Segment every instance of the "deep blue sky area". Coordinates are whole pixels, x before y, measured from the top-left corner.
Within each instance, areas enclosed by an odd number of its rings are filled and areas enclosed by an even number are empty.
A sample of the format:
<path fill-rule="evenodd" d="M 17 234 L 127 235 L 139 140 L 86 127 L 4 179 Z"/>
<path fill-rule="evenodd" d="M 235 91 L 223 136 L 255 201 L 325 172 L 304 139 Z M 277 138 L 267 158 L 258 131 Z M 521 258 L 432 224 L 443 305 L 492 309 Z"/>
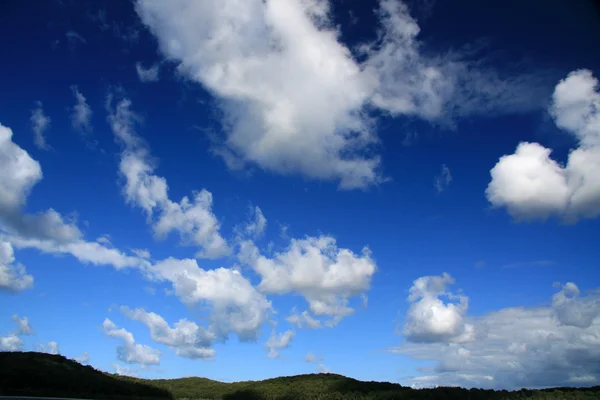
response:
<path fill-rule="evenodd" d="M 593 1 L 372 0 L 252 1 L 236 4 L 235 0 L 9 1 L 0 4 L 0 282 L 0 350 L 53 351 L 110 372 L 153 378 L 196 376 L 229 381 L 328 371 L 366 380 L 386 380 L 416 387 L 446 385 L 503 388 L 600 385 L 600 353 L 591 338 L 600 338 L 599 266 L 600 200 L 600 5 Z M 212 203 L 193 199 L 202 189 L 212 194 Z M 589 352 L 589 360 L 570 355 L 574 347 Z M 56 233 L 65 226 L 78 232 L 68 238 Z M 156 181 L 168 185 L 168 193 L 156 191 Z M 360 131 L 368 141 L 352 140 Z M 63 219 L 50 221 L 50 211 Z"/>

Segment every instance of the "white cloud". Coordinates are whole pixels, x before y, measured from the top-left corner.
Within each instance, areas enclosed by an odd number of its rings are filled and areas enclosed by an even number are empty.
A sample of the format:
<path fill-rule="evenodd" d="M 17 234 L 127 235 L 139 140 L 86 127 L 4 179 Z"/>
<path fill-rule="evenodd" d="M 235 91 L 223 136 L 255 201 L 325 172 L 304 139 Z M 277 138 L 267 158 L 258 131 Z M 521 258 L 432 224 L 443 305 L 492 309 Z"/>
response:
<path fill-rule="evenodd" d="M 287 330 L 277 335 L 274 331 L 267 341 L 266 344 L 268 351 L 267 357 L 272 358 L 278 358 L 280 354 L 279 351 L 282 349 L 288 348 L 292 340 L 295 335 L 295 332 L 291 330 Z"/>
<path fill-rule="evenodd" d="M 19 264 L 14 264 L 15 261 L 13 249 L 10 243 L 2 241 L 0 241 L 0 290 L 5 290 L 13 292 L 18 292 L 33 287 L 34 278 L 26 273 L 25 267 Z"/>
<path fill-rule="evenodd" d="M 85 38 L 84 38 L 79 34 L 73 30 L 69 30 L 66 34 L 67 40 L 69 44 L 70 45 L 74 47 L 79 44 L 85 44 L 86 42 Z"/>
<path fill-rule="evenodd" d="M 76 357 L 75 356 L 74 360 L 82 364 L 86 364 L 89 362 L 90 358 L 89 354 L 90 353 L 86 352 L 81 355 L 82 356 Z"/>
<path fill-rule="evenodd" d="M 171 258 L 156 263 L 149 271 L 156 280 L 166 280 L 171 282 L 176 295 L 186 304 L 190 305 L 198 303 L 210 306 L 212 312 L 208 318 L 210 332 L 223 339 L 230 333 L 234 333 L 242 340 L 250 341 L 256 340 L 264 323 L 269 317 L 272 307 L 270 302 L 238 271 L 233 269 L 219 268 L 212 270 L 206 270 L 199 268 L 196 260 L 192 259 L 179 260 Z"/>
<path fill-rule="evenodd" d="M 159 0 L 136 0 L 136 10 L 142 21 L 158 39 L 160 49 L 167 59 L 179 62 L 178 71 L 193 81 L 200 83 L 216 97 L 224 112 L 224 137 L 215 143 L 215 153 L 222 156 L 230 169 L 248 163 L 257 164 L 265 170 L 282 174 L 297 174 L 314 179 L 339 181 L 341 189 L 363 188 L 381 182 L 380 159 L 373 151 L 378 142 L 369 112 L 373 106 L 391 113 L 415 116 L 431 121 L 446 120 L 471 114 L 486 114 L 530 110 L 540 105 L 540 79 L 534 74 L 505 78 L 491 68 L 484 68 L 481 61 L 462 61 L 459 54 L 441 57 L 426 57 L 420 52 L 419 27 L 401 1 L 381 0 L 378 14 L 381 24 L 378 41 L 360 46 L 360 54 L 353 54 L 349 48 L 340 42 L 340 33 L 331 17 L 329 1 L 298 1 L 252 0 L 240 2 L 234 0 L 197 2 L 188 0 L 166 2 Z"/>
<path fill-rule="evenodd" d="M 130 309 L 127 307 L 120 307 L 121 312 L 129 318 L 141 322 L 147 326 L 150 332 L 151 338 L 156 342 L 164 344 L 170 347 L 180 356 L 193 359 L 213 359 L 216 351 L 212 348 L 213 342 L 216 338 L 215 334 L 191 321 L 183 319 L 175 323 L 172 329 L 162 316 L 152 312 L 148 312 L 143 309 Z"/>
<path fill-rule="evenodd" d="M 437 192 L 440 193 L 447 189 L 452 181 L 452 177 L 450 169 L 444 164 L 441 168 L 440 174 L 436 177 L 434 182 L 434 186 Z"/>
<path fill-rule="evenodd" d="M 33 334 L 33 330 L 30 324 L 29 325 L 29 321 L 28 317 L 25 317 L 21 318 L 17 315 L 13 315 L 12 317 L 13 321 L 17 324 L 17 331 L 14 333 L 19 336 L 22 335 L 29 335 Z"/>
<path fill-rule="evenodd" d="M 581 218 L 594 218 L 600 215 L 600 94 L 597 81 L 588 70 L 578 70 L 571 73 L 556 86 L 549 111 L 558 127 L 570 132 L 578 139 L 578 147 L 570 151 L 566 165 L 562 165 L 550 158 L 551 150 L 537 143 L 519 143 L 515 154 L 502 156 L 491 172 L 492 179 L 486 190 L 487 199 L 496 207 L 506 207 L 512 217 L 519 220 L 545 219 L 551 216 L 557 216 L 568 221 L 575 221 Z"/>
<path fill-rule="evenodd" d="M 290 245 L 285 252 L 277 253 L 271 258 L 264 257 L 250 240 L 241 242 L 239 256 L 240 261 L 249 265 L 260 275 L 261 279 L 258 289 L 265 293 L 280 295 L 294 293 L 302 295 L 308 303 L 310 311 L 317 316 L 332 316 L 335 325 L 342 317 L 352 314 L 355 310 L 348 305 L 349 298 L 360 295 L 369 289 L 372 277 L 376 269 L 375 263 L 366 247 L 362 250 L 362 254 L 358 255 L 347 249 L 338 249 L 335 239 L 329 236 L 321 236 L 302 239 L 292 239 Z"/>
<path fill-rule="evenodd" d="M 123 343 L 123 345 L 117 347 L 117 356 L 119 360 L 128 364 L 138 363 L 142 365 L 156 365 L 160 364 L 160 351 L 149 346 L 137 344 L 135 342 L 133 334 L 123 328 L 119 329 L 112 321 L 106 318 L 103 323 L 103 327 L 104 333 L 108 336 L 120 339 Z"/>
<path fill-rule="evenodd" d="M 144 0 L 136 2 L 136 8 L 142 20 L 158 38 L 161 50 L 169 58 L 180 62 L 179 71 L 203 85 L 222 101 L 226 114 L 227 137 L 222 144 L 226 154 L 245 162 L 256 163 L 266 170 L 284 174 L 295 173 L 318 179 L 341 180 L 340 185 L 345 188 L 362 187 L 378 182 L 379 158 L 363 155 L 361 150 L 375 141 L 361 110 L 371 90 L 361 77 L 361 71 L 347 48 L 338 42 L 337 33 L 328 18 L 328 2 L 225 1 L 194 2 L 177 1 L 167 4 L 160 1 Z"/>
<path fill-rule="evenodd" d="M 127 367 L 116 363 L 112 364 L 116 374 L 118 375 L 134 377 L 138 377 L 138 371 L 132 368 Z"/>
<path fill-rule="evenodd" d="M 421 368 L 425 375 L 407 382 L 418 386 L 457 385 L 472 387 L 516 389 L 523 387 L 531 388 L 582 385 L 590 386 L 600 384 L 600 290 L 596 290 L 585 296 L 578 296 L 579 289 L 572 283 L 568 283 L 554 296 L 552 306 L 528 307 L 513 307 L 491 312 L 481 316 L 460 316 L 473 326 L 473 340 L 460 343 L 444 341 L 424 343 L 407 342 L 390 351 L 406 355 L 417 360 L 434 361 L 433 365 Z M 571 298 L 566 306 L 575 316 L 567 315 L 563 296 Z M 438 289 L 429 291 L 440 291 L 446 283 L 438 282 Z"/>
<path fill-rule="evenodd" d="M 28 153 L 12 141 L 12 129 L 0 125 L 0 229 L 9 233 L 31 238 L 49 238 L 59 241 L 68 241 L 79 237 L 81 233 L 77 227 L 72 224 L 66 223 L 61 215 L 52 209 L 34 214 L 23 214 L 22 209 L 33 186 L 42 179 L 42 172 L 39 163 L 31 158 Z"/>
<path fill-rule="evenodd" d="M 314 355 L 312 352 L 308 352 L 304 359 L 305 362 L 314 363 L 319 363 L 323 361 L 323 357 Z"/>
<path fill-rule="evenodd" d="M 34 143 L 37 148 L 44 150 L 49 150 L 50 146 L 46 143 L 46 139 L 44 135 L 45 131 L 50 127 L 51 119 L 44 112 L 42 103 L 38 101 L 36 104 L 36 108 L 31 112 L 30 120 L 33 132 L 34 132 Z"/>
<path fill-rule="evenodd" d="M 202 250 L 195 255 L 199 258 L 219 258 L 230 253 L 227 243 L 219 233 L 220 225 L 212 210 L 212 194 L 204 189 L 194 193 L 192 200 L 186 196 L 178 203 L 171 201 L 168 196 L 168 186 L 165 178 L 154 175 L 154 164 L 150 157 L 148 148 L 140 137 L 134 132 L 134 123 L 140 119 L 130 108 L 132 103 L 126 99 L 119 102 L 113 110 L 111 104 L 112 100 L 109 96 L 107 102 L 109 113 L 108 120 L 117 139 L 124 147 L 121 157 L 120 172 L 125 179 L 124 194 L 128 203 L 136 205 L 145 210 L 157 238 L 164 238 L 172 231 L 178 232 L 184 244 L 192 244 L 201 246 Z"/>
<path fill-rule="evenodd" d="M 291 315 L 286 318 L 286 321 L 297 326 L 299 328 L 305 326 L 310 329 L 317 329 L 322 327 L 320 320 L 313 318 L 310 314 L 308 310 L 306 310 L 299 314 L 294 309 Z"/>
<path fill-rule="evenodd" d="M 600 296 L 588 296 L 581 299 L 579 288 L 573 282 L 567 282 L 559 292 L 553 295 L 552 300 L 552 306 L 558 321 L 562 324 L 582 328 L 589 328 L 595 319 L 600 316 Z"/>
<path fill-rule="evenodd" d="M 0 351 L 22 351 L 23 347 L 23 340 L 14 334 L 10 334 L 5 337 L 0 337 Z"/>
<path fill-rule="evenodd" d="M 71 88 L 76 101 L 75 105 L 72 108 L 70 116 L 71 120 L 71 124 L 74 130 L 84 135 L 91 133 L 92 129 L 91 120 L 93 113 L 86 99 L 83 94 L 79 91 L 77 86 L 73 85 Z"/>
<path fill-rule="evenodd" d="M 261 210 L 258 206 L 257 206 L 252 209 L 252 221 L 247 224 L 245 228 L 246 232 L 250 237 L 255 238 L 259 238 L 264 232 L 266 228 L 267 224 L 267 220 Z"/>
<path fill-rule="evenodd" d="M 155 64 L 148 68 L 144 68 L 141 63 L 137 62 L 135 66 L 138 78 L 142 82 L 155 82 L 159 80 L 159 64 Z"/>
<path fill-rule="evenodd" d="M 454 283 L 454 279 L 445 272 L 442 276 L 427 276 L 421 277 L 414 281 L 410 291 L 408 299 L 411 303 L 403 329 L 403 333 L 409 341 L 418 342 L 461 342 L 473 340 L 474 328 L 471 324 L 465 323 L 464 316 L 468 308 L 468 297 L 461 295 L 455 295 L 450 292 L 446 291 L 446 286 Z M 439 297 L 446 296 L 450 300 L 458 301 L 445 303 Z"/>
<path fill-rule="evenodd" d="M 56 355 L 60 354 L 60 353 L 57 342 L 52 341 L 47 343 L 47 345 L 41 344 L 39 344 L 39 351 L 45 353 Z"/>

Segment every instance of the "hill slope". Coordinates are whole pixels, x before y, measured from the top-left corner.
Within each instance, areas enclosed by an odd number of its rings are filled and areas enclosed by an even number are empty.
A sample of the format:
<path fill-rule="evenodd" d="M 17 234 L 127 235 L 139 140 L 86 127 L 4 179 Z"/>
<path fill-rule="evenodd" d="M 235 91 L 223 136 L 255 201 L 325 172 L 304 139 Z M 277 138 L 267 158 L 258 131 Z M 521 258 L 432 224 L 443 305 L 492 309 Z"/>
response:
<path fill-rule="evenodd" d="M 121 400 L 128 399 L 187 399 L 191 400 L 210 399 L 234 400 L 238 399 L 265 400 L 316 399 L 322 400 L 377 399 L 571 399 L 600 399 L 600 387 L 584 389 L 562 388 L 542 390 L 522 390 L 513 392 L 455 388 L 443 388 L 415 390 L 397 384 L 377 382 L 364 382 L 334 374 L 314 374 L 283 377 L 259 381 L 225 383 L 203 378 L 190 378 L 149 380 L 126 377 L 100 372 L 88 366 L 83 366 L 62 356 L 31 352 L 27 353 L 0 353 L 0 395 L 41 396 L 49 397 L 56 396 L 76 398 Z"/>

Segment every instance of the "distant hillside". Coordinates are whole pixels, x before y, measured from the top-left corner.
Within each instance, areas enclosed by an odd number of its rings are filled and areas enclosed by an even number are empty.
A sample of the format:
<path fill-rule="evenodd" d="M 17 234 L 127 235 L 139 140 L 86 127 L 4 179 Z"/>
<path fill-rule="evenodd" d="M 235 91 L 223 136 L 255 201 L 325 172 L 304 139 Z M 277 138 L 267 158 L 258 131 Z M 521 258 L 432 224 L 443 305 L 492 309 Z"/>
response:
<path fill-rule="evenodd" d="M 600 399 L 600 387 L 583 389 L 561 388 L 542 390 L 498 391 L 455 388 L 443 388 L 416 390 L 396 384 L 377 382 L 364 382 L 334 374 L 314 374 L 283 377 L 259 381 L 225 383 L 203 378 L 192 378 L 149 380 L 126 377 L 101 372 L 61 356 L 33 353 L 0 353 L 0 395 L 12 395 L 50 397 L 55 396 L 77 398 L 117 400 L 134 399 L 184 399 L 193 400 L 210 399 L 233 400 L 241 399 L 254 400 L 283 400 L 302 399 L 329 400 L 458 399 Z"/>
<path fill-rule="evenodd" d="M 84 366 L 63 356 L 32 352 L 0 352 L 0 395 L 9 396 L 68 397 L 75 398 L 117 400 L 134 399 L 155 400 L 172 400 L 173 397 L 169 391 L 140 381 L 132 381 L 124 380 L 116 376 L 104 373 L 89 366 Z"/>

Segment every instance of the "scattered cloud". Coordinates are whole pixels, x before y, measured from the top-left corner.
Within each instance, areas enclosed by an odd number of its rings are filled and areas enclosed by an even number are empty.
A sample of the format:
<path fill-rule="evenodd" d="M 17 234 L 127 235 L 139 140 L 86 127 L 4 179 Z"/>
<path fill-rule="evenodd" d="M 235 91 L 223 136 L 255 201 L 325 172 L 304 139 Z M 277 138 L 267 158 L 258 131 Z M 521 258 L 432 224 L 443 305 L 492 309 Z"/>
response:
<path fill-rule="evenodd" d="M 23 347 L 23 340 L 14 334 L 10 334 L 5 337 L 0 337 L 0 351 L 8 351 L 6 352 L 15 351 L 22 351 Z"/>
<path fill-rule="evenodd" d="M 570 152 L 566 164 L 562 165 L 550 158 L 551 150 L 538 143 L 520 142 L 514 154 L 502 156 L 494 168 L 490 171 L 492 179 L 486 190 L 486 195 L 490 203 L 495 207 L 505 207 L 510 215 L 517 220 L 544 220 L 552 216 L 556 216 L 568 222 L 574 222 L 581 218 L 594 218 L 600 215 L 600 95 L 598 81 L 589 70 L 578 70 L 572 72 L 556 86 L 549 111 L 558 127 L 572 133 L 578 141 L 578 146 Z"/>
<path fill-rule="evenodd" d="M 119 360 L 128 364 L 155 365 L 160 364 L 160 351 L 149 346 L 139 344 L 135 343 L 134 336 L 129 332 L 123 328 L 119 329 L 112 321 L 106 318 L 103 323 L 103 327 L 104 333 L 108 336 L 120 339 L 123 343 L 122 345 L 117 347 L 117 357 Z"/>
<path fill-rule="evenodd" d="M 305 326 L 310 329 L 317 329 L 322 327 L 321 321 L 312 317 L 308 310 L 306 310 L 299 314 L 294 309 L 292 314 L 286 318 L 286 321 L 297 326 L 299 329 Z"/>
<path fill-rule="evenodd" d="M 319 356 L 315 356 L 312 352 L 308 352 L 304 359 L 305 362 L 314 363 L 319 363 L 323 361 L 323 357 Z"/>
<path fill-rule="evenodd" d="M 0 241 L 0 290 L 4 290 L 12 292 L 19 292 L 33 287 L 34 278 L 26 273 L 25 267 L 20 264 L 15 264 L 15 261 L 13 249 L 10 243 L 2 241 Z"/>
<path fill-rule="evenodd" d="M 407 342 L 391 350 L 418 360 L 433 361 L 433 365 L 422 368 L 423 376 L 408 380 L 409 384 L 422 387 L 458 385 L 469 387 L 518 389 L 524 387 L 528 388 L 591 385 L 598 385 L 600 381 L 600 349 L 599 344 L 600 331 L 600 290 L 594 290 L 583 297 L 575 283 L 567 283 L 553 296 L 551 306 L 529 307 L 510 307 L 478 316 L 469 317 L 463 314 L 459 316 L 465 323 L 472 324 L 472 340 L 459 342 L 452 340 L 453 335 L 434 335 L 446 339 L 433 342 Z M 449 279 L 442 279 L 438 286 L 438 293 Z M 438 311 L 423 315 L 433 317 Z M 455 320 L 443 317 L 442 321 Z"/>
<path fill-rule="evenodd" d="M 85 96 L 81 93 L 76 85 L 72 85 L 71 89 L 76 100 L 75 104 L 71 109 L 70 120 L 71 118 L 71 124 L 74 130 L 85 136 L 89 135 L 92 131 L 91 119 L 93 114 Z"/>
<path fill-rule="evenodd" d="M 115 374 L 132 377 L 138 377 L 139 375 L 138 370 L 115 363 L 112 364 L 112 365 L 115 371 Z"/>
<path fill-rule="evenodd" d="M 86 352 L 81 355 L 82 356 L 76 357 L 75 356 L 74 360 L 81 364 L 85 364 L 89 363 L 90 357 L 88 352 Z"/>
<path fill-rule="evenodd" d="M 408 299 L 411 303 L 402 332 L 408 341 L 424 343 L 445 342 L 465 342 L 473 340 L 473 325 L 466 323 L 464 316 L 468 308 L 468 297 L 458 294 L 454 294 L 446 290 L 446 286 L 453 284 L 455 280 L 445 272 L 442 276 L 424 276 L 414 281 L 410 291 Z M 448 303 L 444 303 L 441 297 L 448 297 Z"/>
<path fill-rule="evenodd" d="M 155 82 L 159 80 L 159 64 L 154 64 L 148 68 L 144 68 L 141 63 L 137 62 L 135 66 L 138 78 L 142 82 Z"/>
<path fill-rule="evenodd" d="M 238 271 L 234 269 L 220 268 L 209 270 L 204 270 L 199 267 L 196 260 L 192 259 L 177 260 L 172 257 L 154 264 L 148 272 L 152 274 L 153 279 L 158 281 L 165 280 L 171 282 L 175 293 L 184 304 L 191 305 L 198 303 L 208 305 L 212 311 L 208 319 L 210 330 L 217 338 L 224 339 L 231 333 L 235 334 L 243 341 L 253 341 L 258 338 L 262 326 L 268 319 L 272 310 L 271 302 L 261 293 Z"/>
<path fill-rule="evenodd" d="M 40 352 L 54 355 L 60 354 L 60 353 L 57 342 L 51 341 L 52 342 L 48 342 L 45 346 L 44 344 L 39 344 L 39 350 Z"/>
<path fill-rule="evenodd" d="M 18 336 L 25 335 L 29 335 L 33 334 L 33 330 L 30 324 L 29 325 L 29 321 L 28 317 L 25 317 L 21 318 L 17 315 L 13 315 L 12 317 L 13 321 L 17 324 L 17 330 L 14 334 Z"/>
<path fill-rule="evenodd" d="M 37 148 L 43 150 L 51 150 L 50 146 L 47 144 L 46 139 L 44 135 L 47 130 L 51 124 L 51 119 L 44 112 L 43 105 L 40 101 L 36 101 L 36 108 L 32 110 L 30 118 L 32 129 L 34 133 L 34 143 Z"/>
<path fill-rule="evenodd" d="M 173 328 L 170 327 L 163 317 L 155 313 L 146 311 L 140 308 L 132 309 L 123 306 L 119 309 L 123 314 L 129 318 L 143 323 L 149 329 L 152 340 L 158 343 L 165 344 L 175 351 L 178 356 L 193 359 L 202 359 L 206 360 L 213 359 L 215 355 L 215 351 L 212 347 L 213 343 L 216 338 L 215 334 L 191 321 L 183 319 L 175 323 Z"/>
<path fill-rule="evenodd" d="M 252 221 L 248 223 L 245 227 L 245 233 L 252 238 L 256 239 L 262 236 L 266 228 L 267 224 L 267 220 L 259 207 L 255 206 L 251 211 L 252 211 L 251 215 Z"/>
<path fill-rule="evenodd" d="M 222 156 L 230 168 L 246 164 L 255 164 L 268 171 L 285 175 L 296 174 L 312 179 L 338 181 L 341 189 L 365 188 L 386 181 L 381 172 L 380 158 L 375 152 L 379 144 L 370 110 L 374 108 L 396 115 L 415 116 L 430 122 L 452 124 L 454 119 L 466 116 L 529 111 L 539 107 L 546 94 L 542 74 L 500 73 L 479 60 L 457 51 L 432 58 L 421 53 L 420 28 L 403 2 L 394 0 L 380 0 L 377 15 L 381 27 L 376 41 L 359 46 L 355 53 L 340 41 L 340 32 L 331 17 L 330 3 L 310 1 L 299 2 L 249 1 L 241 5 L 233 0 L 200 2 L 182 0 L 166 3 L 159 0 L 136 0 L 136 10 L 141 20 L 158 39 L 160 50 L 167 59 L 177 62 L 179 73 L 202 85 L 216 97 L 223 111 L 224 137 L 215 141 L 215 153 Z"/>
<path fill-rule="evenodd" d="M 331 371 L 328 367 L 323 364 L 318 364 L 317 367 L 317 372 L 320 373 L 330 373 Z"/>
<path fill-rule="evenodd" d="M 439 174 L 435 179 L 434 186 L 438 194 L 446 190 L 452 181 L 452 177 L 451 172 L 447 165 L 443 164 L 441 170 Z"/>
<path fill-rule="evenodd" d="M 178 203 L 171 201 L 168 196 L 168 186 L 165 178 L 154 175 L 155 163 L 151 158 L 147 145 L 134 131 L 135 123 L 140 121 L 140 117 L 131 110 L 131 102 L 127 99 L 121 100 L 113 109 L 112 104 L 112 95 L 107 100 L 108 120 L 116 139 L 123 147 L 120 164 L 120 171 L 125 181 L 123 192 L 128 203 L 138 206 L 144 210 L 157 238 L 165 238 L 172 230 L 179 233 L 183 243 L 200 246 L 201 250 L 197 252 L 196 257 L 216 259 L 229 254 L 231 250 L 219 232 L 220 224 L 212 210 L 212 194 L 204 189 L 198 192 L 194 192 L 192 200 L 186 196 Z"/>
<path fill-rule="evenodd" d="M 268 350 L 267 358 L 279 358 L 280 354 L 279 351 L 282 349 L 288 348 L 292 340 L 295 335 L 295 332 L 291 330 L 287 330 L 277 335 L 274 331 L 265 344 Z"/>
<path fill-rule="evenodd" d="M 484 260 L 479 260 L 475 262 L 475 267 L 478 268 L 485 268 L 487 264 L 486 263 Z"/>
<path fill-rule="evenodd" d="M 302 239 L 292 239 L 286 251 L 275 254 L 272 259 L 262 255 L 252 241 L 242 241 L 238 256 L 240 261 L 252 267 L 261 278 L 258 288 L 261 292 L 280 295 L 294 293 L 302 295 L 308 301 L 310 312 L 317 316 L 329 316 L 333 318 L 329 325 L 334 325 L 343 317 L 352 314 L 355 310 L 348 305 L 349 298 L 361 295 L 370 288 L 371 279 L 376 270 L 376 266 L 369 249 L 365 247 L 359 256 L 349 250 L 337 247 L 335 239 L 329 236 L 321 236 Z"/>

